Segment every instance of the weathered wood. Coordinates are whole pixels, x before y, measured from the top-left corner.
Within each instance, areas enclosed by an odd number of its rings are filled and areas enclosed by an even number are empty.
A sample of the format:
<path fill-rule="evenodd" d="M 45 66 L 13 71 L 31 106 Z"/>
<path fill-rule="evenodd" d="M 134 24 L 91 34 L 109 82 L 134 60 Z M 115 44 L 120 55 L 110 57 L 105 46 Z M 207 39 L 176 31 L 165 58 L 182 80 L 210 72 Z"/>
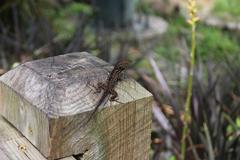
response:
<path fill-rule="evenodd" d="M 46 159 L 35 147 L 12 126 L 4 119 L 0 115 L 0 159 L 3 160 L 46 160 Z M 65 158 L 60 160 L 76 160 L 76 159 L 72 157 L 69 157 Z"/>
<path fill-rule="evenodd" d="M 72 157 L 68 157 L 60 159 L 61 160 L 77 160 L 75 158 L 71 156 Z"/>
<path fill-rule="evenodd" d="M 18 132 L 8 123 L 6 121 L 1 115 L 0 118 L 0 142 L 4 142 L 9 140 L 19 138 L 23 136 Z"/>
<path fill-rule="evenodd" d="M 37 149 L 32 146 L 31 143 L 24 138 L 22 137 L 23 138 L 18 138 L 6 141 L 7 142 L 1 143 L 0 152 L 1 159 L 2 158 L 8 160 L 29 160 L 29 159 L 34 160 L 42 160 L 46 159 L 39 153 Z"/>
<path fill-rule="evenodd" d="M 86 125 L 82 126 L 83 120 L 87 118 L 91 113 L 99 99 L 102 94 L 94 94 L 95 90 L 94 86 L 99 82 L 105 81 L 112 67 L 103 61 L 87 53 L 73 53 L 25 63 L 14 69 L 6 73 L 0 77 L 0 113 L 20 131 L 30 142 L 36 146 L 43 155 L 49 159 L 61 158 L 75 154 L 84 153 L 84 159 L 148 159 L 148 153 L 150 140 L 151 118 L 151 106 L 152 98 L 151 94 L 134 81 L 130 79 L 126 79 L 122 81 L 117 85 L 116 89 L 119 95 L 119 101 L 122 103 L 114 102 L 108 102 L 94 118 Z"/>

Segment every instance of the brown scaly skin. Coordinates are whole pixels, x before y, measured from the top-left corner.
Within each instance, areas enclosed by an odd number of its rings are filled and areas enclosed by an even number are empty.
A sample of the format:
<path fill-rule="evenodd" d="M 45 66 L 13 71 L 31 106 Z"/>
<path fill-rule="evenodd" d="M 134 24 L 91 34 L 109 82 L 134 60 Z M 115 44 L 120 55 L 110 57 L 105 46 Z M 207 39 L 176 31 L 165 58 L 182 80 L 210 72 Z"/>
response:
<path fill-rule="evenodd" d="M 114 101 L 117 97 L 118 95 L 116 91 L 114 89 L 117 84 L 122 78 L 122 72 L 126 70 L 129 64 L 130 63 L 126 60 L 122 60 L 118 62 L 117 62 L 114 67 L 109 76 L 106 82 L 104 83 L 101 82 L 99 83 L 98 84 L 96 92 L 99 93 L 103 90 L 103 93 L 96 106 L 94 110 L 86 122 L 87 123 L 88 123 L 96 112 L 97 110 L 105 100 L 108 96 L 109 95 L 111 95 L 110 100 L 110 101 Z"/>

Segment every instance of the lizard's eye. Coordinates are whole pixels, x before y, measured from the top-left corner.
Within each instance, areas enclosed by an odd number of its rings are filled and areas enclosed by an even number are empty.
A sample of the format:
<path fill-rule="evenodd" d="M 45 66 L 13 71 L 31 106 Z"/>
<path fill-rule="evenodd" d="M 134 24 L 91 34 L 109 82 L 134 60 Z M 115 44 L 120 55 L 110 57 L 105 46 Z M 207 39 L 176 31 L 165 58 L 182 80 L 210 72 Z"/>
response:
<path fill-rule="evenodd" d="M 120 66 L 119 69 L 124 70 L 125 68 L 125 66 Z"/>

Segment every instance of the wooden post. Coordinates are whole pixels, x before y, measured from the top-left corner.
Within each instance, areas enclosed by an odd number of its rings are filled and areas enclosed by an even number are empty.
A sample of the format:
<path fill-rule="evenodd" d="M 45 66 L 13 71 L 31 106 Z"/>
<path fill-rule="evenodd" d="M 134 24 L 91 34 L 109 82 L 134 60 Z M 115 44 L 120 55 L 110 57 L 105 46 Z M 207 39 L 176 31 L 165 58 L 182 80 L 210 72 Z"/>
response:
<path fill-rule="evenodd" d="M 131 160 L 135 159 L 140 160 L 148 159 L 149 155 L 151 123 L 151 107 L 152 95 L 148 92 L 132 79 L 127 79 L 120 82 L 116 87 L 119 97 L 118 102 L 107 102 L 92 119 L 88 124 L 82 125 L 85 119 L 87 119 L 96 105 L 101 95 L 96 93 L 94 87 L 99 82 L 104 82 L 112 68 L 109 64 L 85 52 L 80 53 L 73 53 L 25 63 L 6 73 L 0 77 L 0 113 L 28 139 L 47 159 L 54 159 L 61 158 L 77 154 L 83 154 L 83 159 L 100 159 L 119 160 L 117 159 Z"/>
<path fill-rule="evenodd" d="M 46 160 L 46 158 L 22 135 L 1 116 L 0 117 L 0 159 L 3 160 Z M 68 157 L 58 160 L 76 160 L 75 158 L 71 156 L 72 157 Z"/>

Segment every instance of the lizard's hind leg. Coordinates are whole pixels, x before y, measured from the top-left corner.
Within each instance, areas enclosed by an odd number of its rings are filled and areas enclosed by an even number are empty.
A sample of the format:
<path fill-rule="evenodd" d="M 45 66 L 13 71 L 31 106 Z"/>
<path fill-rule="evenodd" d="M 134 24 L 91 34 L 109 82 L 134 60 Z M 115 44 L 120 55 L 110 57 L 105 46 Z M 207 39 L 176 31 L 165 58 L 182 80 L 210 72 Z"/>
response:
<path fill-rule="evenodd" d="M 110 96 L 110 101 L 116 101 L 116 100 L 118 96 L 117 92 L 115 90 L 111 89 L 110 91 L 111 97 Z"/>
<path fill-rule="evenodd" d="M 119 101 L 118 100 L 118 95 L 116 91 L 115 90 L 111 90 L 111 92 L 110 90 L 111 96 L 109 100 L 112 101 L 119 102 L 117 103 L 123 104 L 125 104 Z"/>

